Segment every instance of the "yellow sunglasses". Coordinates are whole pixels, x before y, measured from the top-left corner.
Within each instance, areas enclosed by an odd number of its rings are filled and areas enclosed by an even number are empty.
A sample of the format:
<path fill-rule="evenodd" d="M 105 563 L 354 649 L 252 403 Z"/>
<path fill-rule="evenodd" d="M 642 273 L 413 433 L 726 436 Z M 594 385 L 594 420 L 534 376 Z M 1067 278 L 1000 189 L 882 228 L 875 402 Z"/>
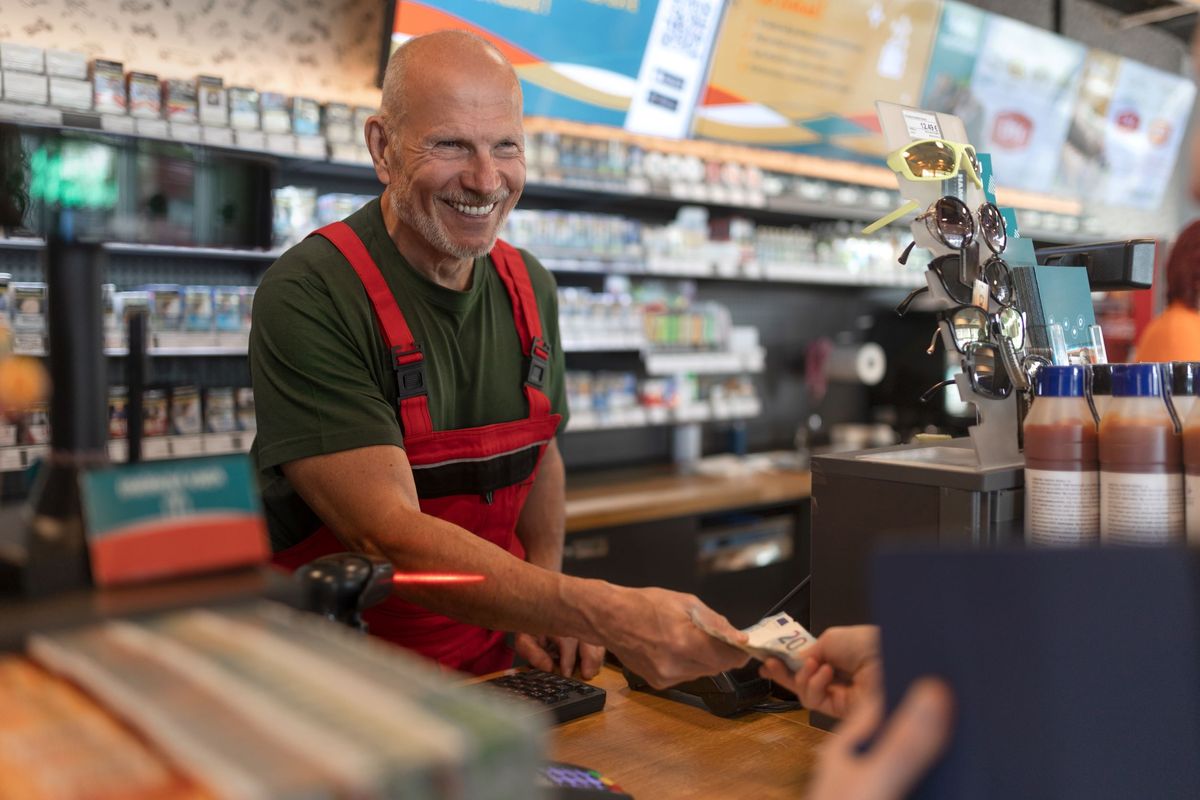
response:
<path fill-rule="evenodd" d="M 911 142 L 889 154 L 886 162 L 889 168 L 910 180 L 917 181 L 943 180 L 955 177 L 964 163 L 969 174 L 977 186 L 982 188 L 981 169 L 974 146 L 941 139 L 924 139 Z"/>
<path fill-rule="evenodd" d="M 886 160 L 887 166 L 909 180 L 918 181 L 946 180 L 958 175 L 963 164 L 977 187 L 982 188 L 981 169 L 974 146 L 941 139 L 924 139 L 911 142 L 889 154 Z M 917 201 L 910 201 L 864 228 L 862 234 L 870 234 L 895 221 L 919 207 Z"/>

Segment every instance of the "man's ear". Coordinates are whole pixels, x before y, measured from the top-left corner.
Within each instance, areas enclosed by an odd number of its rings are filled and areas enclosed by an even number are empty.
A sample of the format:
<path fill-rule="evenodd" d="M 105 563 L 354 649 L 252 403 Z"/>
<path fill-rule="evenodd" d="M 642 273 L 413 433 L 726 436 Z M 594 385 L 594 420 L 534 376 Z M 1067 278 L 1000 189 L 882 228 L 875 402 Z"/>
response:
<path fill-rule="evenodd" d="M 372 159 L 377 176 L 381 183 L 389 185 L 391 168 L 388 158 L 388 151 L 389 131 L 381 115 L 372 115 L 367 120 L 364 127 L 365 140 Z"/>

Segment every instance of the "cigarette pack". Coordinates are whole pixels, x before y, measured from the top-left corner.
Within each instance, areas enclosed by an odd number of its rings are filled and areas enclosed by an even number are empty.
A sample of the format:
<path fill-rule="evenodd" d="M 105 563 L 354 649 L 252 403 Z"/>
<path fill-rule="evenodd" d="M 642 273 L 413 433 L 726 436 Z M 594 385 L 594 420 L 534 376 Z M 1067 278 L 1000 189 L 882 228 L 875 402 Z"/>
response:
<path fill-rule="evenodd" d="M 183 288 L 184 306 L 185 311 L 184 330 L 197 332 L 212 331 L 214 322 L 213 307 L 213 290 L 211 286 L 187 286 Z"/>
<path fill-rule="evenodd" d="M 322 108 L 322 131 L 327 141 L 331 143 L 350 143 L 355 137 L 353 112 L 348 105 L 341 103 L 327 103 Z"/>
<path fill-rule="evenodd" d="M 229 125 L 228 116 L 228 105 L 222 78 L 202 75 L 197 77 L 198 110 L 200 123 L 209 126 L 225 126 Z"/>
<path fill-rule="evenodd" d="M 255 89 L 242 87 L 230 87 L 228 91 L 229 115 L 229 125 L 235 129 L 256 131 L 260 129 L 259 93 Z"/>
<path fill-rule="evenodd" d="M 126 113 L 128 105 L 123 66 L 121 62 L 94 59 L 91 63 L 90 79 L 92 84 L 94 108 L 99 112 L 121 114 Z"/>
<path fill-rule="evenodd" d="M 286 96 L 276 92 L 260 92 L 261 127 L 265 133 L 289 133 L 291 129 L 291 120 Z"/>
<path fill-rule="evenodd" d="M 46 49 L 45 54 L 45 61 L 46 71 L 49 75 L 79 80 L 86 80 L 88 76 L 88 58 L 82 53 L 71 51 L 52 49 Z"/>
<path fill-rule="evenodd" d="M 150 303 L 150 329 L 157 332 L 168 331 L 178 331 L 182 329 L 184 320 L 184 311 L 183 294 L 180 286 L 173 284 L 157 284 L 143 287 L 149 293 Z"/>
<path fill-rule="evenodd" d="M 221 286 L 213 288 L 214 324 L 215 329 L 220 332 L 235 332 L 243 330 L 241 287 L 233 286 Z"/>
<path fill-rule="evenodd" d="M 48 81 L 45 75 L 26 72 L 4 70 L 1 80 L 3 87 L 3 97 L 8 100 L 34 104 L 46 104 L 49 98 Z"/>
<path fill-rule="evenodd" d="M 92 99 L 91 84 L 86 80 L 80 80 L 53 76 L 49 76 L 49 99 L 50 105 L 64 109 L 89 111 L 92 107 Z"/>
<path fill-rule="evenodd" d="M 291 98 L 292 132 L 299 136 L 317 136 L 320 132 L 320 107 L 316 100 L 300 97 Z"/>
<path fill-rule="evenodd" d="M 161 389 L 148 389 L 143 392 L 143 436 L 148 437 L 155 437 L 168 435 L 170 427 L 167 392 Z"/>
<path fill-rule="evenodd" d="M 172 389 L 170 403 L 170 430 L 173 435 L 193 435 L 201 433 L 203 428 L 203 420 L 201 409 L 200 391 L 194 386 L 179 386 Z"/>
<path fill-rule="evenodd" d="M 234 390 L 229 387 L 214 387 L 206 390 L 204 400 L 204 431 L 211 433 L 229 433 L 237 430 L 237 420 L 234 396 Z"/>
<path fill-rule="evenodd" d="M 127 77 L 127 91 L 129 112 L 132 116 L 148 118 L 162 118 L 162 87 L 157 75 L 140 72 L 130 72 Z"/>
<path fill-rule="evenodd" d="M 32 45 L 10 42 L 0 42 L 0 69 L 37 73 L 45 73 L 45 52 L 43 48 Z"/>
<path fill-rule="evenodd" d="M 184 80 L 170 79 L 163 82 L 165 110 L 165 116 L 169 121 L 190 124 L 197 123 L 197 89 L 195 84 Z"/>

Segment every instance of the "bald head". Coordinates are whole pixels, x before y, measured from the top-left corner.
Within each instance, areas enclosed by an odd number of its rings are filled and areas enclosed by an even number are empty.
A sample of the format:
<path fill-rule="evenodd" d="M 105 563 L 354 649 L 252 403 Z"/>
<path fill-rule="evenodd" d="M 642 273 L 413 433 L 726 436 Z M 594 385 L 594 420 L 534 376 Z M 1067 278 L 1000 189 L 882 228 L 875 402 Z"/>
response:
<path fill-rule="evenodd" d="M 421 102 L 434 95 L 439 84 L 463 81 L 493 81 L 509 85 L 520 102 L 520 84 L 512 65 L 494 45 L 476 34 L 461 30 L 446 30 L 415 37 L 405 42 L 390 56 L 384 79 L 380 111 L 394 131 L 415 102 Z"/>

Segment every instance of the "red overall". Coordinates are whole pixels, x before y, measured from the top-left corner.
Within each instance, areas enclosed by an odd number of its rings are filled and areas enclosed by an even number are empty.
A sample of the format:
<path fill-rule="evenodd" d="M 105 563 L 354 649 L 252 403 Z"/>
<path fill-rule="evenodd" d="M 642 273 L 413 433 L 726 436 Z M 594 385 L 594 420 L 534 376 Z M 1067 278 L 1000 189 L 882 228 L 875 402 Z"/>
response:
<path fill-rule="evenodd" d="M 363 283 L 392 356 L 400 396 L 398 414 L 404 435 L 404 447 L 412 468 L 423 512 L 460 526 L 522 559 L 525 551 L 514 530 L 546 446 L 554 437 L 561 415 L 552 414 L 549 400 L 541 389 L 546 376 L 549 352 L 543 340 L 540 318 L 527 268 L 517 250 L 499 240 L 490 254 L 510 298 L 519 341 L 530 365 L 523 389 L 529 408 L 529 418 L 479 427 L 440 431 L 433 431 L 423 370 L 423 356 L 385 279 L 358 236 L 344 223 L 338 221 L 315 232 L 331 241 L 353 267 Z M 371 633 L 414 650 L 450 668 L 481 674 L 511 667 L 512 657 L 503 633 L 460 622 L 393 597 L 365 614 Z M 328 528 L 323 527 L 302 542 L 274 555 L 272 562 L 290 571 L 318 557 L 347 549 Z"/>

